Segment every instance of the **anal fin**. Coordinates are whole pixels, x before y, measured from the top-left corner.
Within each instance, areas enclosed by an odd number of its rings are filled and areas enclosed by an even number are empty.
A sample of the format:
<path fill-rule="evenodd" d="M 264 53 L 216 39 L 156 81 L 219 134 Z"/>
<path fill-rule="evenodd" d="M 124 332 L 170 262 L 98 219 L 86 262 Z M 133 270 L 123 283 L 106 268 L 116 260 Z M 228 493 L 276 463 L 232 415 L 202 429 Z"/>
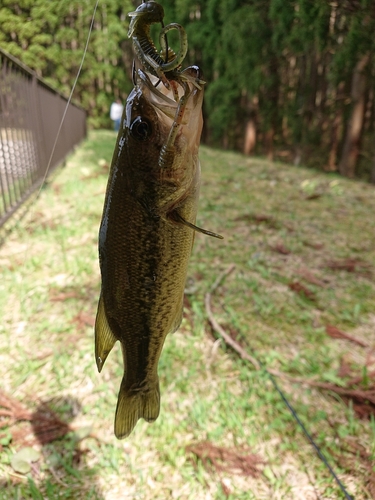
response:
<path fill-rule="evenodd" d="M 99 301 L 96 319 L 95 324 L 95 356 L 97 367 L 100 373 L 102 369 L 105 361 L 108 355 L 112 349 L 116 341 L 117 340 L 110 327 L 107 320 L 104 307 L 104 302 L 101 294 Z"/>

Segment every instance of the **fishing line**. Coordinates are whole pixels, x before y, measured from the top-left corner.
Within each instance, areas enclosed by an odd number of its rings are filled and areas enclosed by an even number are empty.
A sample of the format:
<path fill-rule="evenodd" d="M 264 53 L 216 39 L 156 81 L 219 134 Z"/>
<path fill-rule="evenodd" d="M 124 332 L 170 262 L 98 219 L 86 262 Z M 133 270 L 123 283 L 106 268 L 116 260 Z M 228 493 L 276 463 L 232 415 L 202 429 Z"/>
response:
<path fill-rule="evenodd" d="M 88 34 L 83 54 L 81 60 L 79 68 L 76 76 L 67 102 L 60 123 L 53 146 L 47 165 L 46 170 L 44 175 L 39 189 L 36 195 L 35 199 L 38 199 L 45 183 L 50 167 L 52 160 L 57 144 L 67 112 L 71 102 L 73 94 L 81 72 L 87 52 L 90 39 L 93 28 L 94 21 L 98 5 L 100 0 L 96 0 L 92 16 Z"/>
<path fill-rule="evenodd" d="M 345 487 L 329 463 L 327 459 L 316 443 L 304 424 L 298 415 L 296 411 L 285 395 L 283 391 L 279 386 L 274 376 L 267 369 L 265 365 L 260 361 L 258 357 L 255 357 L 255 359 L 264 372 L 266 372 L 271 382 L 275 389 L 279 394 L 281 398 L 297 423 L 302 430 L 305 436 L 315 450 L 317 454 L 321 460 L 327 468 L 334 479 L 347 500 L 355 500 L 347 491 Z M 252 351 L 253 356 L 255 351 Z"/>
<path fill-rule="evenodd" d="M 293 417 L 302 430 L 305 436 L 313 447 L 321 460 L 328 469 L 330 473 L 335 480 L 347 500 L 355 500 L 347 491 L 345 487 L 336 474 L 323 453 L 315 442 L 313 438 L 299 417 L 296 411 L 288 400 L 284 393 L 279 386 L 276 381 L 274 377 L 265 367 L 258 359 L 260 365 L 267 373 L 271 382 L 276 390 L 291 413 Z"/>
<path fill-rule="evenodd" d="M 315 450 L 317 454 L 329 471 L 347 500 L 355 500 L 347 491 L 345 487 L 338 477 L 325 456 L 318 446 L 293 407 L 276 381 L 274 376 L 260 360 L 252 349 L 252 357 L 234 341 L 216 321 L 212 314 L 210 302 L 212 295 L 226 276 L 234 270 L 235 265 L 231 264 L 224 272 L 220 274 L 211 287 L 209 292 L 205 295 L 205 305 L 209 320 L 214 330 L 223 338 L 224 342 L 236 352 L 245 361 L 249 361 L 255 366 L 256 370 L 262 369 L 268 376 L 272 384 L 279 395 L 308 440 Z"/>
<path fill-rule="evenodd" d="M 304 424 L 298 415 L 296 411 L 285 395 L 284 393 L 277 383 L 275 377 L 269 372 L 264 364 L 260 361 L 258 357 L 254 357 L 254 361 L 256 361 L 261 369 L 268 374 L 268 376 L 275 389 L 279 394 L 281 398 L 297 423 L 302 430 L 305 436 L 310 443 L 313 447 L 321 460 L 328 469 L 330 473 L 335 480 L 337 484 L 347 500 L 355 500 L 347 491 L 345 487 L 329 463 L 327 459 L 316 443 Z M 254 351 L 252 351 L 253 357 L 254 355 Z"/>
<path fill-rule="evenodd" d="M 312 446 L 321 460 L 327 468 L 334 479 L 347 500 L 355 500 L 347 491 L 345 487 L 329 463 L 327 459 L 307 429 L 305 425 L 299 417 L 297 412 L 293 407 L 276 381 L 275 377 L 269 372 L 264 364 L 258 358 L 255 358 L 259 365 L 267 374 L 272 384 L 278 393 L 295 420 L 302 430 L 305 436 Z"/>

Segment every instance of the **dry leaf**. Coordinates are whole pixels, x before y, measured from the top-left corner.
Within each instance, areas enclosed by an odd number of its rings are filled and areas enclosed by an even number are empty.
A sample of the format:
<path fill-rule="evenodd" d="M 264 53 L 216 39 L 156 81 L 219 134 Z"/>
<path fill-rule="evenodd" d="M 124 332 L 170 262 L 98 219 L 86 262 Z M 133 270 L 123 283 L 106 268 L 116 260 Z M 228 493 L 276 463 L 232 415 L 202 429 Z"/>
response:
<path fill-rule="evenodd" d="M 249 475 L 253 477 L 258 477 L 261 471 L 258 467 L 264 463 L 260 456 L 249 452 L 243 449 L 239 450 L 235 448 L 231 449 L 217 446 L 208 441 L 204 441 L 186 447 L 186 451 L 194 454 L 202 463 L 206 470 L 213 469 L 218 472 L 222 471 L 236 473 L 244 475 Z"/>
<path fill-rule="evenodd" d="M 81 312 L 74 316 L 71 321 L 77 323 L 79 329 L 83 329 L 86 325 L 87 326 L 93 327 L 95 324 L 95 318 L 91 314 L 83 312 Z"/>
<path fill-rule="evenodd" d="M 368 344 L 363 341 L 356 338 L 340 330 L 334 326 L 332 325 L 326 325 L 326 331 L 328 335 L 332 338 L 339 339 L 344 339 L 352 342 L 363 347 L 368 347 Z"/>
<path fill-rule="evenodd" d="M 289 283 L 288 285 L 290 289 L 297 293 L 301 295 L 303 295 L 310 300 L 314 301 L 316 299 L 315 294 L 315 293 L 299 282 L 295 281 L 296 282 Z"/>
<path fill-rule="evenodd" d="M 318 250 L 322 249 L 324 247 L 323 243 L 310 241 L 308 240 L 306 240 L 302 242 L 304 245 L 312 248 Z"/>
<path fill-rule="evenodd" d="M 270 247 L 271 249 L 276 252 L 281 254 L 286 255 L 290 254 L 292 252 L 282 243 L 278 243 Z"/>
<path fill-rule="evenodd" d="M 321 287 L 325 287 L 325 283 L 321 280 L 316 277 L 312 272 L 307 269 L 302 269 L 296 272 L 304 279 L 310 283 Z"/>
<path fill-rule="evenodd" d="M 326 266 L 333 270 L 343 270 L 349 272 L 360 272 L 367 271 L 368 274 L 371 265 L 359 259 L 351 258 L 345 258 L 347 259 L 335 260 L 331 260 L 327 262 Z"/>

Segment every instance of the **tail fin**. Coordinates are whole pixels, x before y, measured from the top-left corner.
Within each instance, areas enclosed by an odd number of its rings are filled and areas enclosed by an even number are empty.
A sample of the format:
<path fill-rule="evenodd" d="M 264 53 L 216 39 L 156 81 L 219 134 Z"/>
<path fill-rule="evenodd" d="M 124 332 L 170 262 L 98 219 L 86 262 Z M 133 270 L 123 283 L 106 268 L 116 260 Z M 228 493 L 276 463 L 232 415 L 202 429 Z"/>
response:
<path fill-rule="evenodd" d="M 160 408 L 160 398 L 159 381 L 151 388 L 134 391 L 129 390 L 125 385 L 125 380 L 123 379 L 119 393 L 115 417 L 114 431 L 117 438 L 122 439 L 130 435 L 136 424 L 139 418 L 143 418 L 148 422 L 152 422 L 156 420 L 159 414 Z"/>

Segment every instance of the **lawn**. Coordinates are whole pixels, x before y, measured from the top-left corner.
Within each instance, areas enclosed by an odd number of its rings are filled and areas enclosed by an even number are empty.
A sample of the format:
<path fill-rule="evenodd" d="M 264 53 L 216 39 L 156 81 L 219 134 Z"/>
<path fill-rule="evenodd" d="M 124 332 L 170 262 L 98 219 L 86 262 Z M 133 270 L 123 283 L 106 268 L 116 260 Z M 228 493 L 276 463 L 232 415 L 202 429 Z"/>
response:
<path fill-rule="evenodd" d="M 160 363 L 161 413 L 155 424 L 139 421 L 132 436 L 120 442 L 113 436 L 113 420 L 123 368 L 119 345 L 115 346 L 101 374 L 97 374 L 93 348 L 93 328 L 100 285 L 97 251 L 97 237 L 115 134 L 109 131 L 96 131 L 71 155 L 65 167 L 47 183 L 40 196 L 1 247 L 0 323 L 0 499 L 94 499 L 98 500 L 149 499 L 209 500 L 214 499 L 333 499 L 344 498 L 332 476 L 316 454 L 270 381 L 270 371 L 349 493 L 358 500 L 375 498 L 375 215 L 375 187 L 329 174 L 201 147 L 202 181 L 198 226 L 224 235 L 224 241 L 197 234 L 186 289 L 184 321 L 179 331 L 167 338 Z M 219 336 L 213 318 L 255 362 L 241 359 Z M 211 293 L 211 318 L 204 301 L 213 284 L 231 265 L 231 269 Z"/>

